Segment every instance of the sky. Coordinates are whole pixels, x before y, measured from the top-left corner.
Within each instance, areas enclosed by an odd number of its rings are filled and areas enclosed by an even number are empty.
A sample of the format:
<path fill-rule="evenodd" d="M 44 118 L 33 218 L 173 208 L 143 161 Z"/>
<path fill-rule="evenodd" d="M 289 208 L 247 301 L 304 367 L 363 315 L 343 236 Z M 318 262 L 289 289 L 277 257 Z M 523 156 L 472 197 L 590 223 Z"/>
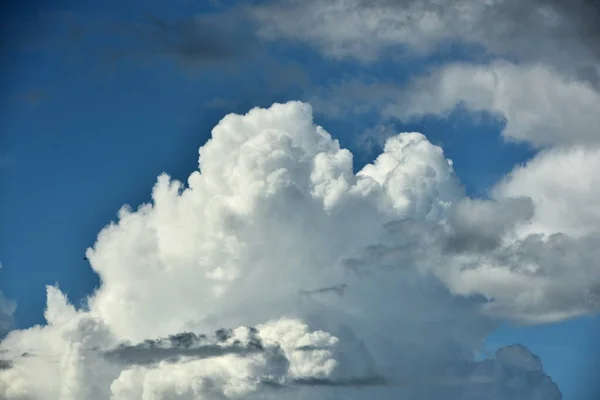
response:
<path fill-rule="evenodd" d="M 0 34 L 0 399 L 302 399 L 545 399 L 590 400 L 598 398 L 600 310 L 600 212 L 595 202 L 600 194 L 600 112 L 600 8 L 592 1 L 357 0 L 132 1 L 28 1 L 4 10 Z"/>

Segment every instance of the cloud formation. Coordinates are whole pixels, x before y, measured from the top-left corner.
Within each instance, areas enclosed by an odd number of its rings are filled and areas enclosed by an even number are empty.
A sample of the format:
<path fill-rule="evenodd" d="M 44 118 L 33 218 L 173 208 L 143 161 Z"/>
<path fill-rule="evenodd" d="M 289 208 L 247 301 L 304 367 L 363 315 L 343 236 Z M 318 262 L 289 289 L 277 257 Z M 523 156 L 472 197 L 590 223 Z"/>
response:
<path fill-rule="evenodd" d="M 592 127 L 600 125 L 600 118 L 595 110 L 600 109 L 600 93 L 587 83 L 559 74 L 556 70 L 542 64 L 520 65 L 504 61 L 495 61 L 488 64 L 472 64 L 460 63 L 446 64 L 424 75 L 414 75 L 408 83 L 401 85 L 394 82 L 366 82 L 354 79 L 332 84 L 316 92 L 311 98 L 317 111 L 326 115 L 341 116 L 367 112 L 378 112 L 382 118 L 410 122 L 429 116 L 446 117 L 459 108 L 468 111 L 473 115 L 483 112 L 489 113 L 502 127 L 502 135 L 506 140 L 529 143 L 537 148 L 545 148 L 553 146 L 600 145 L 600 137 Z"/>
<path fill-rule="evenodd" d="M 88 15 L 84 12 L 68 11 L 57 11 L 39 12 L 28 20 L 15 19 L 7 22 L 2 28 L 5 37 L 12 37 L 11 41 L 0 44 L 10 51 L 18 51 L 24 49 L 42 50 L 47 49 L 62 50 L 64 55 L 77 59 L 79 63 L 87 61 L 109 65 L 119 60 L 128 59 L 145 62 L 166 59 L 174 61 L 178 65 L 191 70 L 212 65 L 231 66 L 233 61 L 251 56 L 260 50 L 258 42 L 246 18 L 236 10 L 229 10 L 174 18 L 151 14 L 145 14 L 134 20 L 107 19 L 102 17 Z M 35 98 L 30 94 L 28 101 L 35 102 L 40 95 L 36 94 Z M 90 54 L 94 57 L 88 60 Z"/>
<path fill-rule="evenodd" d="M 106 350 L 103 355 L 109 360 L 130 365 L 139 365 L 156 364 L 162 361 L 170 361 L 175 362 L 184 357 L 191 359 L 201 359 L 221 357 L 229 354 L 244 355 L 262 352 L 266 350 L 259 338 L 255 336 L 256 330 L 249 330 L 245 333 L 249 338 L 245 345 L 238 339 L 230 340 L 234 334 L 225 330 L 218 330 L 216 339 L 213 343 L 206 341 L 206 335 L 197 335 L 188 332 L 170 336 L 167 340 L 147 340 L 142 343 L 134 345 L 123 344 L 114 349 Z"/>
<path fill-rule="evenodd" d="M 104 228 L 87 256 L 103 283 L 89 299 L 87 307 L 77 310 L 56 287 L 49 287 L 45 326 L 13 331 L 0 344 L 7 367 L 0 370 L 0 397 L 8 399 L 153 399 L 298 398 L 418 398 L 561 399 L 560 391 L 543 370 L 539 359 L 521 347 L 503 349 L 491 359 L 475 362 L 474 357 L 486 336 L 505 318 L 536 322 L 561 319 L 598 309 L 598 281 L 589 278 L 598 255 L 583 252 L 598 247 L 595 234 L 548 236 L 544 231 L 533 233 L 546 214 L 537 212 L 536 200 L 523 193 L 484 200 L 468 200 L 444 152 L 419 133 L 403 133 L 388 139 L 379 158 L 354 174 L 351 153 L 313 122 L 311 106 L 297 101 L 224 117 L 199 152 L 199 170 L 190 174 L 186 186 L 161 174 L 152 192 L 152 202 L 134 211 L 125 206 L 119 213 L 119 221 Z M 343 281 L 344 295 L 300 295 L 301 291 L 337 287 Z"/>
<path fill-rule="evenodd" d="M 584 82 L 564 77 L 551 68 L 541 65 L 524 66 L 503 62 L 496 62 L 489 65 L 478 65 L 458 64 L 445 66 L 435 73 L 426 77 L 414 80 L 404 91 L 402 98 L 386 108 L 384 113 L 404 119 L 418 118 L 430 114 L 444 116 L 460 105 L 471 111 L 488 111 L 506 122 L 502 133 L 507 139 L 528 142 L 538 147 L 554 145 L 598 144 L 600 139 L 591 127 L 600 125 L 600 119 L 596 110 L 600 109 L 600 93 Z"/>
<path fill-rule="evenodd" d="M 574 74 L 587 73 L 589 78 L 596 80 L 599 75 L 597 64 L 598 58 L 598 34 L 599 8 L 595 3 L 578 0 L 573 2 L 549 0 L 523 2 L 516 0 L 501 0 L 491 1 L 461 0 L 450 3 L 436 0 L 374 0 L 338 0 L 331 2 L 287 0 L 267 2 L 256 6 L 252 9 L 252 16 L 260 24 L 259 33 L 263 38 L 274 40 L 287 39 L 308 43 L 330 57 L 356 59 L 369 62 L 378 60 L 387 51 L 396 49 L 405 54 L 422 55 L 434 52 L 442 45 L 457 41 L 470 45 L 482 45 L 489 53 L 529 61 L 543 61 Z"/>

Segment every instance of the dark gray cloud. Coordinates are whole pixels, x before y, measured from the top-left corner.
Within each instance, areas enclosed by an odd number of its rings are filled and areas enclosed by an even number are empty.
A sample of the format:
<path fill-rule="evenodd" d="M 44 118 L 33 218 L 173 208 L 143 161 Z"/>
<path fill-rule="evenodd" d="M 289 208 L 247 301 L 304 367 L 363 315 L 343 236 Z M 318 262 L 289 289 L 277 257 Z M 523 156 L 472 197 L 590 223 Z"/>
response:
<path fill-rule="evenodd" d="M 390 384 L 385 377 L 377 375 L 372 376 L 341 378 L 336 379 L 324 378 L 317 378 L 313 377 L 309 378 L 298 378 L 293 380 L 293 385 L 311 386 L 334 387 L 354 387 L 358 388 L 362 387 L 381 386 L 386 386 Z"/>
<path fill-rule="evenodd" d="M 12 361 L 8 360 L 6 360 L 0 359 L 0 370 L 4 370 L 11 369 L 13 365 Z"/>
<path fill-rule="evenodd" d="M 343 296 L 345 291 L 348 287 L 347 284 L 340 284 L 338 285 L 325 287 L 311 290 L 301 290 L 300 293 L 302 295 L 335 294 L 339 296 Z"/>
<path fill-rule="evenodd" d="M 449 217 L 449 221 L 452 231 L 446 241 L 446 250 L 451 252 L 474 251 L 484 251 L 494 249 L 500 246 L 502 239 L 506 233 L 515 228 L 517 224 L 522 223 L 530 219 L 534 213 L 534 207 L 531 198 L 508 198 L 493 202 L 466 198 L 457 203 L 453 208 Z"/>
<path fill-rule="evenodd" d="M 309 352 L 312 351 L 327 350 L 331 348 L 329 347 L 319 346 L 309 345 L 305 345 L 303 346 L 299 346 L 295 348 L 295 351 L 305 351 Z"/>
<path fill-rule="evenodd" d="M 118 347 L 103 352 L 103 356 L 110 361 L 131 365 L 144 365 L 153 364 L 163 361 L 176 362 L 182 358 L 202 359 L 219 357 L 230 354 L 243 356 L 267 351 L 271 352 L 276 350 L 264 347 L 262 342 L 256 335 L 256 329 L 250 329 L 251 336 L 246 344 L 242 344 L 238 339 L 226 344 L 222 343 L 232 338 L 231 330 L 220 329 L 215 334 L 213 340 L 202 334 L 198 335 L 193 333 L 182 333 L 157 340 L 147 340 L 136 345 L 123 344 Z"/>
<path fill-rule="evenodd" d="M 372 376 L 356 377 L 334 378 L 305 377 L 292 379 L 288 381 L 281 381 L 265 378 L 260 381 L 262 385 L 276 389 L 281 389 L 306 386 L 308 387 L 323 388 L 331 387 L 332 388 L 363 388 L 381 386 L 390 386 L 390 384 L 385 377 L 378 375 L 370 375 Z"/>
<path fill-rule="evenodd" d="M 538 3 L 542 5 L 546 4 L 553 8 L 570 21 L 578 34 L 578 37 L 600 56 L 600 2 L 596 0 L 537 0 Z"/>

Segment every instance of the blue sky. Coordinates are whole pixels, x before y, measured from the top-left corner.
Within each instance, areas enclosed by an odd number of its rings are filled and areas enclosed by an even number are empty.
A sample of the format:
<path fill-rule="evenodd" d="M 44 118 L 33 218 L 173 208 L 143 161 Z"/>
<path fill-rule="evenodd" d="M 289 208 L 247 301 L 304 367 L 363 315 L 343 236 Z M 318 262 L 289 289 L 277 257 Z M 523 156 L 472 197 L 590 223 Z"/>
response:
<path fill-rule="evenodd" d="M 322 88 L 348 78 L 369 79 L 401 85 L 414 75 L 454 60 L 480 60 L 479 51 L 456 43 L 431 55 L 402 62 L 388 58 L 368 63 L 351 59 L 336 59 L 321 54 L 309 44 L 282 41 L 263 45 L 254 57 L 226 60 L 226 65 L 184 65 L 175 58 L 162 55 L 150 37 L 149 42 L 121 34 L 92 33 L 79 43 L 64 33 L 68 12 L 85 30 L 96 24 L 109 27 L 111 22 L 148 24 L 147 15 L 156 15 L 166 20 L 225 9 L 224 1 L 217 8 L 201 1 L 157 2 L 57 2 L 31 4 L 11 11 L 11 21 L 25 21 L 23 25 L 35 30 L 36 44 L 19 44 L 15 39 L 2 60 L 0 167 L 0 290 L 19 305 L 14 315 L 14 329 L 24 329 L 44 322 L 43 313 L 46 306 L 46 285 L 57 284 L 73 303 L 80 306 L 101 282 L 83 257 L 104 226 L 117 219 L 117 211 L 124 203 L 135 207 L 150 200 L 151 188 L 162 171 L 183 182 L 197 168 L 198 150 L 210 137 L 210 130 L 229 112 L 244 113 L 254 106 L 268 107 L 275 102 L 309 99 Z M 471 198 L 488 198 L 490 188 L 517 166 L 534 157 L 538 150 L 530 143 L 508 141 L 502 135 L 504 121 L 487 112 L 475 114 L 465 110 L 456 110 L 447 116 L 430 116 L 411 121 L 383 120 L 378 112 L 333 115 L 315 106 L 315 120 L 354 154 L 355 172 L 374 159 L 382 149 L 365 147 L 359 137 L 365 130 L 380 125 L 394 132 L 422 132 L 432 143 L 441 146 Z M 547 325 L 521 326 L 505 323 L 486 340 L 491 350 L 514 343 L 522 343 L 543 360 L 545 370 L 559 386 L 565 400 L 587 400 L 598 363 L 591 355 L 598 352 L 596 336 L 600 328 L 600 318 L 587 316 Z M 126 47 L 125 56 L 102 62 L 121 41 L 132 41 Z M 37 16 L 48 23 L 33 29 L 28 23 Z M 12 28 L 11 40 L 25 36 L 19 28 Z"/>

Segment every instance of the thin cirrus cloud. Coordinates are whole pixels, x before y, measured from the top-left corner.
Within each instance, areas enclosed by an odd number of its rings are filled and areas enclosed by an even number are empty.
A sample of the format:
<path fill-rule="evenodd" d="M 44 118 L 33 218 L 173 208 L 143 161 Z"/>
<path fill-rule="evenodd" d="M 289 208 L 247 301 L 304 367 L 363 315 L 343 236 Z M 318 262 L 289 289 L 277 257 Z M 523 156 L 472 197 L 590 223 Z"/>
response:
<path fill-rule="evenodd" d="M 151 392 L 155 398 L 292 398 L 303 395 L 322 400 L 345 394 L 358 399 L 380 394 L 384 398 L 438 398 L 442 393 L 455 400 L 484 393 L 491 399 L 504 399 L 510 389 L 515 399 L 560 398 L 560 391 L 543 370 L 540 360 L 522 347 L 510 347 L 491 358 L 476 362 L 472 359 L 485 337 L 503 321 L 516 320 L 532 323 L 559 320 L 599 309 L 594 294 L 599 283 L 586 275 L 594 268 L 584 254 L 598 246 L 595 237 L 547 237 L 521 232 L 535 217 L 535 201 L 519 198 L 468 200 L 444 152 L 419 133 L 402 133 L 389 139 L 378 159 L 354 174 L 351 153 L 313 122 L 311 106 L 293 101 L 240 115 L 229 114 L 212 130 L 212 138 L 200 149 L 199 170 L 190 174 L 186 187 L 162 174 L 152 192 L 152 202 L 135 210 L 122 208 L 119 221 L 104 228 L 87 256 L 103 284 L 89 299 L 88 309 L 77 310 L 56 287 L 48 287 L 47 325 L 12 331 L 0 346 L 9 367 L 0 371 L 0 395 L 8 399 L 41 398 L 137 399 Z M 344 296 L 313 292 L 314 288 L 335 286 L 344 283 Z M 481 238 L 481 246 L 462 246 L 470 238 Z M 217 331 L 213 338 L 184 333 Z M 576 264 L 564 257 L 581 254 Z"/>
<path fill-rule="evenodd" d="M 108 64 L 124 59 L 131 59 L 144 62 L 163 58 L 172 60 L 182 67 L 193 69 L 213 65 L 229 65 L 233 61 L 250 57 L 259 51 L 258 41 L 252 33 L 245 18 L 235 10 L 175 18 L 163 17 L 159 15 L 146 14 L 134 21 L 95 17 L 76 12 L 58 11 L 39 13 L 34 19 L 9 21 L 3 28 L 5 35 L 14 39 L 4 44 L 9 51 L 28 50 L 63 50 L 66 55 L 79 59 L 87 56 L 83 55 L 82 49 L 93 55 L 92 61 Z"/>

